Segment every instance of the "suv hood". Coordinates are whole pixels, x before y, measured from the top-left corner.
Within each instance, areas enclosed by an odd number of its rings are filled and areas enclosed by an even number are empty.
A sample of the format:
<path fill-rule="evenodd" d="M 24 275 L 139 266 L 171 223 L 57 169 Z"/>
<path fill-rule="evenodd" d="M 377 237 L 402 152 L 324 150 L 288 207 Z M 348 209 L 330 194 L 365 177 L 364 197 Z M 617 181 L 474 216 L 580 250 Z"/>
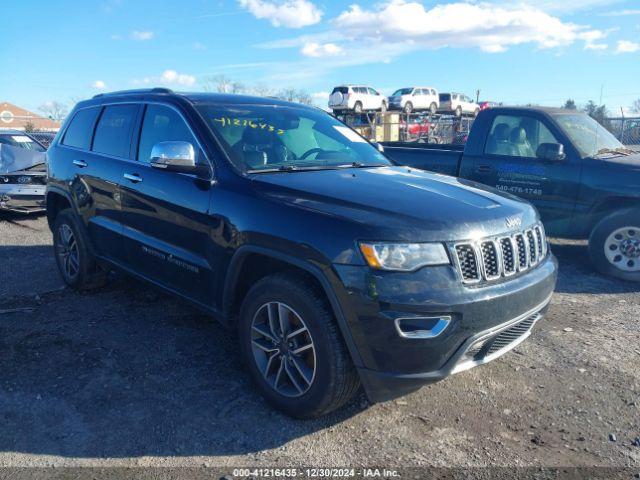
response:
<path fill-rule="evenodd" d="M 631 169 L 632 170 L 640 170 L 640 153 L 630 155 L 613 157 L 604 159 L 606 162 L 611 164 L 623 166 Z"/>
<path fill-rule="evenodd" d="M 538 220 L 535 210 L 527 203 L 482 185 L 450 177 L 402 167 L 391 167 L 361 168 L 283 173 L 256 174 L 253 178 L 255 185 L 261 193 L 275 200 L 309 210 L 358 223 L 366 229 L 374 229 L 377 237 L 383 232 L 385 236 L 379 240 L 452 241 L 502 234 L 512 230 L 505 225 L 507 218 L 519 217 L 523 229 Z"/>

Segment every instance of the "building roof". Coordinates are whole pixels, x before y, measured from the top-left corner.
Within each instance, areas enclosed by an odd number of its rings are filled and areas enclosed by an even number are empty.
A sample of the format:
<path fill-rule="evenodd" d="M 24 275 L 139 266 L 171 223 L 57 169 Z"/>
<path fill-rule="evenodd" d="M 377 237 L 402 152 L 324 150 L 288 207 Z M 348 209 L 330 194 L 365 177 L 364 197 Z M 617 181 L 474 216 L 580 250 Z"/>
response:
<path fill-rule="evenodd" d="M 6 129 L 23 130 L 30 122 L 36 130 L 58 130 L 60 127 L 60 123 L 48 118 L 43 117 L 25 109 L 8 102 L 2 102 L 0 105 L 0 129 Z"/>

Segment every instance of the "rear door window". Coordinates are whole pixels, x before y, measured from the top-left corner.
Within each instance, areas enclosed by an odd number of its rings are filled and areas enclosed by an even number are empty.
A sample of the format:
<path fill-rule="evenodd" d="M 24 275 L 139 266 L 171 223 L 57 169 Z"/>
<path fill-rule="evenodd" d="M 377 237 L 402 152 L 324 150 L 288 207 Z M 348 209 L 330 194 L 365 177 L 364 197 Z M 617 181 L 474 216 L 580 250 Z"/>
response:
<path fill-rule="evenodd" d="M 449 94 L 440 94 L 439 96 L 439 100 L 443 102 L 450 101 L 451 99 L 451 95 Z"/>
<path fill-rule="evenodd" d="M 96 119 L 100 111 L 100 107 L 95 107 L 78 110 L 73 117 L 65 133 L 62 143 L 64 145 L 87 150 L 89 149 Z"/>
<path fill-rule="evenodd" d="M 110 155 L 123 158 L 129 158 L 132 128 L 138 107 L 138 105 L 129 104 L 125 105 L 114 105 L 105 107 L 97 125 L 92 148 L 94 152 Z"/>
<path fill-rule="evenodd" d="M 338 92 L 343 94 L 347 94 L 349 90 L 348 87 L 335 87 L 332 92 L 332 94 Z"/>

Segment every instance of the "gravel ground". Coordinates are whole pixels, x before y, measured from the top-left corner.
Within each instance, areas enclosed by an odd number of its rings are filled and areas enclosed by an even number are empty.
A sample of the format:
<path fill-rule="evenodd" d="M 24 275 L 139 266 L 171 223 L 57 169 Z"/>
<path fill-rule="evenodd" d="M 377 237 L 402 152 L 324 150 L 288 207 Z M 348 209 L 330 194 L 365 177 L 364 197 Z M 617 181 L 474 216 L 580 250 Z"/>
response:
<path fill-rule="evenodd" d="M 232 334 L 184 303 L 130 279 L 117 276 L 104 290 L 85 295 L 60 288 L 44 217 L 0 219 L 0 466 L 219 466 L 242 465 L 285 466 L 611 466 L 640 468 L 640 322 L 640 286 L 600 277 L 590 269 L 584 244 L 558 241 L 552 247 L 561 264 L 560 280 L 547 317 L 538 324 L 531 337 L 514 351 L 489 364 L 454 376 L 396 401 L 370 406 L 362 394 L 345 409 L 316 421 L 294 421 L 266 407 L 252 387 L 240 361 Z"/>

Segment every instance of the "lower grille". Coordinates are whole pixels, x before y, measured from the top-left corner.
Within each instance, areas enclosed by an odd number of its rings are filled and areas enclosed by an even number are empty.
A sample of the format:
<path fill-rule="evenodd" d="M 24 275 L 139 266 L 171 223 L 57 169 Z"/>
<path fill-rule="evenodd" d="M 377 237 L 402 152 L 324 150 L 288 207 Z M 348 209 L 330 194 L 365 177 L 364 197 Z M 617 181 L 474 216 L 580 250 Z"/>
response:
<path fill-rule="evenodd" d="M 536 313 L 502 331 L 495 336 L 484 342 L 481 349 L 474 353 L 473 360 L 481 360 L 483 358 L 499 351 L 516 341 L 528 332 L 536 321 L 542 316 L 538 313 Z"/>

